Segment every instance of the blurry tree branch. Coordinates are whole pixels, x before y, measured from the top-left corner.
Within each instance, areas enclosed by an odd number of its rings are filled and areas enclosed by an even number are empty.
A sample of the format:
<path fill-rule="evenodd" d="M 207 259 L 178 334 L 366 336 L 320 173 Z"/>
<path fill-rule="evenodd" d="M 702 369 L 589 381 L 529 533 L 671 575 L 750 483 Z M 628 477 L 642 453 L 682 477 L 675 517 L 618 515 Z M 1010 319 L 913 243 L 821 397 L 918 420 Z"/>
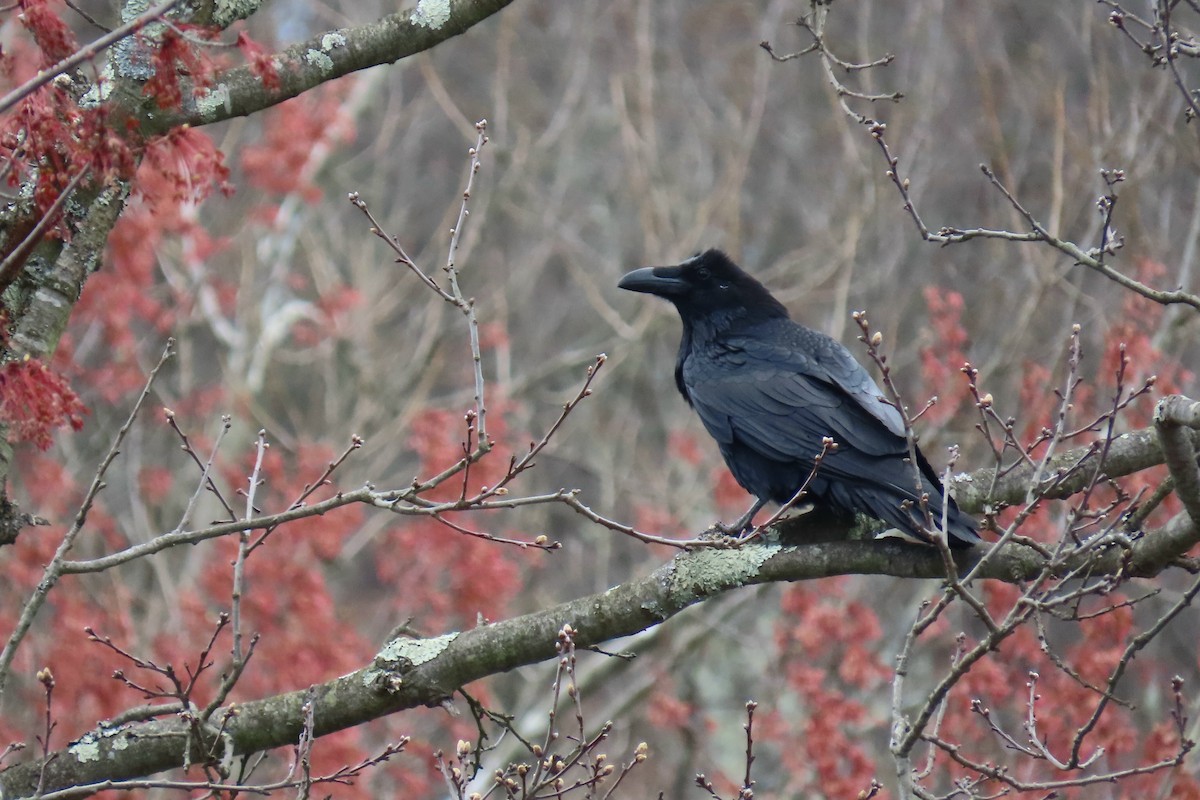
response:
<path fill-rule="evenodd" d="M 827 80 L 833 88 L 842 111 L 855 122 L 866 127 L 880 148 L 887 165 L 886 175 L 899 192 L 904 208 L 924 241 L 946 245 L 978 239 L 997 239 L 1012 242 L 1044 243 L 1121 286 L 1160 304 L 1183 304 L 1200 312 L 1200 296 L 1183 288 L 1167 290 L 1151 287 L 1115 268 L 1105 260 L 1123 247 L 1124 239 L 1118 235 L 1113 223 L 1117 200 L 1116 185 L 1125 179 L 1120 169 L 1107 169 L 1100 171 L 1108 190 L 1095 203 L 1103 219 L 1098 243 L 1092 247 L 1083 247 L 1053 231 L 1025 206 L 985 163 L 979 167 L 993 187 L 999 191 L 1028 226 L 1028 230 L 1011 230 L 982 227 L 940 226 L 935 230 L 924 221 L 910 192 L 910 181 L 900 173 L 898 157 L 894 155 L 885 138 L 886 124 L 854 109 L 850 101 L 900 101 L 904 95 L 900 92 L 882 94 L 857 91 L 847 86 L 839 76 L 890 65 L 895 58 L 890 54 L 869 62 L 853 63 L 837 56 L 827 44 L 825 33 L 829 10 L 829 3 L 812 2 L 810 12 L 797 20 L 796 25 L 811 37 L 811 45 L 795 53 L 779 55 L 768 41 L 760 44 L 775 61 L 784 62 L 816 52 Z M 1193 37 L 1179 35 L 1172 26 L 1171 11 L 1173 4 L 1164 0 L 1155 4 L 1153 22 L 1147 22 L 1124 11 L 1116 2 L 1100 0 L 1114 9 L 1109 21 L 1123 31 L 1151 58 L 1154 65 L 1167 67 L 1189 106 L 1188 119 L 1196 115 L 1196 100 L 1180 72 L 1176 62 L 1182 57 L 1195 57 L 1199 51 Z M 1149 34 L 1146 41 L 1141 41 L 1128 30 L 1130 22 L 1135 22 Z"/>
<path fill-rule="evenodd" d="M 249 65 L 233 68 L 217 76 L 211 88 L 186 101 L 183 108 L 173 113 L 157 115 L 144 121 L 144 132 L 151 135 L 164 132 L 179 125 L 204 125 L 260 111 L 297 96 L 324 83 L 360 70 L 391 63 L 423 51 L 460 34 L 509 5 L 514 0 L 448 0 L 444 3 L 422 3 L 369 24 L 330 31 L 291 46 L 270 57 L 279 77 L 278 86 L 267 86 Z"/>
<path fill-rule="evenodd" d="M 56 255 L 39 262 L 44 271 L 18 314 L 9 308 L 14 323 L 12 335 L 5 356 L 11 358 L 44 358 L 52 354 L 62 334 L 87 277 L 96 270 L 101 261 L 108 235 L 123 210 L 128 197 L 129 185 L 125 182 L 118 182 L 88 193 L 91 197 L 79 206 L 85 210 L 76 220 L 78 227 L 69 248 L 64 247 L 61 240 L 44 243 L 39 249 L 58 251 Z M 0 489 L 5 485 L 12 465 L 13 447 L 6 435 L 0 435 Z M 9 527 L 17 508 L 5 499 L 5 519 L 0 527 Z"/>

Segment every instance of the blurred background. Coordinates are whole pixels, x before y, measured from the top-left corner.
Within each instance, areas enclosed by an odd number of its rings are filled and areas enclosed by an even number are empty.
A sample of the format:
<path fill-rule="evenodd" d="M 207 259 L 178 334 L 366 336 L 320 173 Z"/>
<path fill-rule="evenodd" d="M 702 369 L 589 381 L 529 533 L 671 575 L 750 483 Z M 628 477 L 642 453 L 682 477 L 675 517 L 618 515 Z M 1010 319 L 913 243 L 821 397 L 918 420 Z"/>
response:
<path fill-rule="evenodd" d="M 809 5 L 793 0 L 523 0 L 432 52 L 344 79 L 267 112 L 204 130 L 225 155 L 234 192 L 181 210 L 160 235 L 120 229 L 65 343 L 91 418 L 49 454 L 26 454 L 27 493 L 56 465 L 85 486 L 146 369 L 172 334 L 181 352 L 155 393 L 200 448 L 211 444 L 223 413 L 233 419 L 220 461 L 227 487 L 244 487 L 256 430 L 267 429 L 272 458 L 261 505 L 280 509 L 358 434 L 367 442 L 334 476 L 337 487 L 401 486 L 456 459 L 473 390 L 465 320 L 402 268 L 345 196 L 354 191 L 426 271 L 440 275 L 480 118 L 489 134 L 458 260 L 464 292 L 477 301 L 492 423 L 500 445 L 481 482 L 550 426 L 598 353 L 609 355 L 593 390 L 514 492 L 577 488 L 595 511 L 655 533 L 689 535 L 740 513 L 748 503 L 671 379 L 680 325 L 670 305 L 617 290 L 616 280 L 632 267 L 674 263 L 710 245 L 724 249 L 774 291 L 799 321 L 839 338 L 861 356 L 850 312 L 863 308 L 883 337 L 900 388 L 915 409 L 936 393 L 943 400 L 919 425 L 924 450 L 939 469 L 957 444 L 960 470 L 990 465 L 958 367 L 969 358 L 1001 413 L 1034 432 L 1049 419 L 1072 325 L 1082 326 L 1083 376 L 1101 407 L 1112 392 L 1112 347 L 1117 340 L 1137 343 L 1128 384 L 1159 372 L 1174 388 L 1195 393 L 1197 315 L 1131 304 L 1123 290 L 1047 247 L 982 240 L 944 248 L 922 242 L 866 129 L 845 115 L 814 54 L 777 64 L 758 44 L 767 39 L 779 54 L 804 49 L 812 39 L 793 22 Z M 1115 221 L 1126 242 L 1115 263 L 1157 287 L 1191 286 L 1200 224 L 1199 147 L 1179 89 L 1109 23 L 1105 4 L 916 2 L 839 2 L 830 7 L 827 44 L 850 62 L 896 55 L 891 65 L 840 76 L 851 89 L 904 94 L 899 102 L 846 99 L 858 112 L 881 120 L 924 222 L 938 227 L 1028 228 L 979 170 L 982 162 L 1049 228 L 1087 248 L 1099 241 L 1101 169 L 1125 169 Z M 703 797 L 692 776 L 740 781 L 745 700 L 760 702 L 759 796 L 854 796 L 873 775 L 887 776 L 888 669 L 929 585 L 872 577 L 738 591 L 611 649 L 639 653 L 634 661 L 582 655 L 580 681 L 591 723 L 616 720 L 610 758 L 628 760 L 637 741 L 650 741 L 652 759 L 629 779 L 630 796 Z M 499 533 L 561 540 L 559 553 L 524 552 L 463 537 L 438 525 L 359 510 L 278 532 L 253 591 L 264 664 L 281 664 L 242 684 L 246 698 L 327 678 L 365 662 L 398 623 L 428 635 L 603 590 L 660 565 L 673 551 L 638 544 L 553 506 L 463 521 Z M 127 646 L 190 654 L 228 589 L 228 551 L 214 544 L 86 582 L 96 603 L 131 615 Z M 82 546 L 99 549 L 173 528 L 198 478 L 157 411 L 140 421 L 105 495 L 106 535 Z M 337 758 L 402 732 L 416 738 L 408 753 L 353 790 L 367 796 L 437 796 L 430 755 L 474 726 L 429 709 L 344 735 Z M 396 10 L 371 0 L 275 0 L 249 21 L 250 35 L 273 48 Z M 531 667 L 477 689 L 533 735 L 545 723 L 550 672 Z M 1162 670 L 1196 677 L 1194 644 L 1183 625 L 1154 651 Z M 134 703 L 96 675 L 96 714 Z M 130 304 L 122 338 L 98 312 Z M 953 632 L 918 663 L 944 666 Z M 1160 697 L 1128 724 L 1162 716 Z M 1146 424 L 1152 397 L 1122 427 Z"/>

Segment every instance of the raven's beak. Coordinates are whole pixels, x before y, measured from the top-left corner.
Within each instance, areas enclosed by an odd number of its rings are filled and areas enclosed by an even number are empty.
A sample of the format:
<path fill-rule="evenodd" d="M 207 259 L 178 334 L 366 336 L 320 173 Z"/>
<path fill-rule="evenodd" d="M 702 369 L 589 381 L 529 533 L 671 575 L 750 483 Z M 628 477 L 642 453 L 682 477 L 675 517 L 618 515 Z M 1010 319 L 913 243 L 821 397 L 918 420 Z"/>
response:
<path fill-rule="evenodd" d="M 619 288 L 637 292 L 647 293 L 669 298 L 682 294 L 688 289 L 688 282 L 681 277 L 681 270 L 677 267 L 645 267 L 628 273 L 620 279 L 618 284 Z"/>

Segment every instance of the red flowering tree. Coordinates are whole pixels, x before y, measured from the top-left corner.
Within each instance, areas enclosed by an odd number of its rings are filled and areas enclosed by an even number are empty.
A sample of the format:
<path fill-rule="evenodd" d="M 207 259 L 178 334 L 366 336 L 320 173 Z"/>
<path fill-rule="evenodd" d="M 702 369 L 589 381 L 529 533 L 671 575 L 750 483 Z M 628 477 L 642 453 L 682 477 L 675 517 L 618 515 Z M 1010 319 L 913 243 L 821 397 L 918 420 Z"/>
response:
<path fill-rule="evenodd" d="M 1192 171 L 1196 21 L 1168 2 L 1142 18 L 1111 2 L 1076 12 L 776 3 L 761 11 L 695 0 L 508 6 L 507 0 L 429 0 L 381 17 L 363 3 L 93 3 L 23 0 L 0 13 L 0 165 L 7 189 L 0 215 L 0 797 L 78 797 L 100 792 L 490 797 L 1093 797 L 1099 786 L 1127 796 L 1200 797 L 1193 757 L 1200 664 L 1191 645 L 1200 523 L 1194 250 L 1200 215 Z M 962 506 L 983 520 L 988 547 L 966 554 L 875 538 L 878 527 L 793 516 L 738 540 L 700 534 L 747 501 L 671 387 L 672 318 L 647 304 L 618 306 L 612 284 L 624 268 L 719 239 L 746 255 L 805 321 L 851 340 L 933 454 Z M 795 55 L 757 45 L 800 37 Z M 872 86 L 900 82 L 908 99 Z"/>

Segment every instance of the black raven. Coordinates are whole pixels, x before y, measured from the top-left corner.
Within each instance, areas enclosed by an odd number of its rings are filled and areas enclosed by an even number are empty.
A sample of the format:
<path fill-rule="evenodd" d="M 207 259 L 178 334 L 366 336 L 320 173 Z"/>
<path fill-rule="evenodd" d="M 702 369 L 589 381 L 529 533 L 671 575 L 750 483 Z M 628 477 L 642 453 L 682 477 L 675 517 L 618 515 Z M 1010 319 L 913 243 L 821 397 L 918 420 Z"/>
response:
<path fill-rule="evenodd" d="M 836 340 L 791 321 L 784 306 L 721 251 L 711 249 L 675 266 L 641 268 L 623 276 L 619 288 L 657 295 L 673 302 L 683 322 L 683 333 L 675 369 L 677 388 L 699 415 L 738 483 L 759 500 L 737 526 L 742 530 L 765 502 L 788 503 L 812 474 L 804 500 L 841 516 L 863 513 L 928 542 L 929 537 L 917 487 L 918 475 L 934 525 L 941 526 L 944 494 L 939 478 L 923 455 L 917 452 L 918 472 L 911 467 L 902 418 L 850 352 Z M 980 543 L 975 522 L 948 499 L 948 544 L 959 549 Z M 837 449 L 826 455 L 813 476 L 814 462 L 827 436 L 837 442 Z"/>

